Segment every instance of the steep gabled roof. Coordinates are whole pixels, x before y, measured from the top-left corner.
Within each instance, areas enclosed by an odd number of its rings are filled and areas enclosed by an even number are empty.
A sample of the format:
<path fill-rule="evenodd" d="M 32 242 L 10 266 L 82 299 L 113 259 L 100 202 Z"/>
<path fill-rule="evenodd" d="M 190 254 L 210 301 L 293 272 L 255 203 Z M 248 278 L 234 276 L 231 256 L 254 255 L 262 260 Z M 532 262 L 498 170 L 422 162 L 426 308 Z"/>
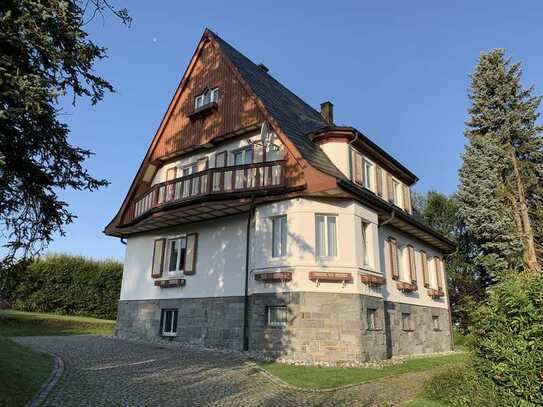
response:
<path fill-rule="evenodd" d="M 226 55 L 251 89 L 260 100 L 268 112 L 277 122 L 279 126 L 291 140 L 305 160 L 318 169 L 339 179 L 346 178 L 331 161 L 321 148 L 309 139 L 309 134 L 330 126 L 328 122 L 314 109 L 276 80 L 263 69 L 238 51 L 216 34 L 208 30 L 220 46 L 221 51 Z"/>

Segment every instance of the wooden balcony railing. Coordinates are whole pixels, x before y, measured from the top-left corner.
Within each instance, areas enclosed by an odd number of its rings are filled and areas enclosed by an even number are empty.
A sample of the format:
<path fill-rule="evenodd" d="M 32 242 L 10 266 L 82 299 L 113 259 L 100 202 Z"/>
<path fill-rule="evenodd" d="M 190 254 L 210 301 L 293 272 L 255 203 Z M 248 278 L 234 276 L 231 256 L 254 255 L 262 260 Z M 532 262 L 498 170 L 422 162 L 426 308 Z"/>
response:
<path fill-rule="evenodd" d="M 140 217 L 152 209 L 176 202 L 188 201 L 195 198 L 220 194 L 246 192 L 284 187 L 284 160 L 232 166 L 209 169 L 161 183 L 155 185 L 135 201 L 133 219 Z"/>

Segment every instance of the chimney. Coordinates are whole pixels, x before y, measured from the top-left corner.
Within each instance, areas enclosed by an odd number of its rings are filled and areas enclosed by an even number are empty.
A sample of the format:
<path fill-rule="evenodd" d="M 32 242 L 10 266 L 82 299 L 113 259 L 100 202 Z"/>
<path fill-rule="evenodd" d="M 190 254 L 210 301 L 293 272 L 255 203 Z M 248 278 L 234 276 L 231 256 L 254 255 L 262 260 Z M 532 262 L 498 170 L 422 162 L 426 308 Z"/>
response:
<path fill-rule="evenodd" d="M 321 103 L 321 112 L 320 112 L 323 118 L 331 125 L 333 125 L 333 105 L 330 101 L 326 101 L 326 102 Z"/>
<path fill-rule="evenodd" d="M 266 66 L 262 63 L 261 62 L 258 66 L 265 72 L 267 73 L 269 70 L 267 66 Z"/>

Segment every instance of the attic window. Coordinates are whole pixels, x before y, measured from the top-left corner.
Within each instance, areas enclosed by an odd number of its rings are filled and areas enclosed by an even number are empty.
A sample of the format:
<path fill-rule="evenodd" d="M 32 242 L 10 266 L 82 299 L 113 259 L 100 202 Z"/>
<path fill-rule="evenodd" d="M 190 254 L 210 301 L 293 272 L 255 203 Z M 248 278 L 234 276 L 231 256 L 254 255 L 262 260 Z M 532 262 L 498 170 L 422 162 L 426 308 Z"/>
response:
<path fill-rule="evenodd" d="M 195 109 L 198 109 L 203 107 L 218 100 L 218 88 L 214 88 L 212 89 L 207 89 L 202 93 L 195 98 Z"/>

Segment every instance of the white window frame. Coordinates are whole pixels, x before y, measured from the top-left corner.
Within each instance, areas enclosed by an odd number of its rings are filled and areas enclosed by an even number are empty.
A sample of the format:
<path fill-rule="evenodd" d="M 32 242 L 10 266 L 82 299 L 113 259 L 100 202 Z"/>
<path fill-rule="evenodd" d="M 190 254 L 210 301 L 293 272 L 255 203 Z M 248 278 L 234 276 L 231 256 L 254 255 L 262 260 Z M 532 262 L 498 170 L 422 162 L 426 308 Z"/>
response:
<path fill-rule="evenodd" d="M 338 255 L 338 216 L 334 214 L 315 214 L 315 247 L 316 257 L 321 258 L 336 258 Z M 317 219 L 323 217 L 324 226 L 324 233 L 322 237 L 324 241 L 324 253 L 319 253 L 321 245 L 319 242 L 318 238 Z M 335 230 L 335 240 L 333 243 L 333 248 L 330 244 L 329 237 L 329 219 L 334 218 Z"/>
<path fill-rule="evenodd" d="M 287 215 L 279 215 L 271 218 L 272 228 L 272 258 L 279 258 L 286 257 L 287 253 L 288 226 L 288 222 Z M 279 239 L 277 242 L 276 236 L 278 234 Z M 276 233 L 278 227 L 279 231 Z"/>
<path fill-rule="evenodd" d="M 402 312 L 401 315 L 401 320 L 402 330 L 405 331 L 411 331 L 413 330 L 411 317 L 411 313 Z"/>
<path fill-rule="evenodd" d="M 212 89 L 207 89 L 199 95 L 195 97 L 195 109 L 198 109 L 208 105 L 209 104 L 217 101 L 218 99 L 218 89 L 217 87 Z"/>
<path fill-rule="evenodd" d="M 171 238 L 166 240 L 166 250 L 164 269 L 166 274 L 170 275 L 177 275 L 183 273 L 186 259 L 186 246 L 187 242 L 186 235 L 184 235 Z M 179 241 L 179 249 L 176 261 L 175 270 L 170 270 L 171 246 L 174 242 L 176 242 Z M 183 247 L 185 250 L 185 257 L 183 260 L 183 268 L 181 268 L 181 254 Z M 184 248 L 183 246 L 184 241 Z"/>
<path fill-rule="evenodd" d="M 372 191 L 374 190 L 373 180 L 374 166 L 373 162 L 372 162 L 366 158 L 362 157 L 362 163 L 364 170 L 364 180 L 363 178 L 364 187 Z"/>
<path fill-rule="evenodd" d="M 371 242 L 370 238 L 371 232 L 371 224 L 363 219 L 361 219 L 362 246 L 362 263 L 364 267 L 372 267 L 372 258 L 373 254 L 371 251 Z"/>
<path fill-rule="evenodd" d="M 287 306 L 280 305 L 278 306 L 268 306 L 267 309 L 267 316 L 268 326 L 271 327 L 277 328 L 278 327 L 283 327 L 287 326 L 288 322 L 288 311 Z M 276 309 L 280 309 L 284 311 L 285 320 L 283 321 L 276 321 L 272 320 L 272 310 L 278 310 Z"/>
<path fill-rule="evenodd" d="M 398 180 L 396 178 L 392 178 L 392 187 L 393 201 L 395 205 L 401 208 L 403 208 L 402 204 L 403 200 L 402 193 L 402 183 Z"/>
<path fill-rule="evenodd" d="M 367 324 L 367 330 L 377 330 L 379 329 L 377 325 L 377 309 L 373 308 L 367 308 L 366 312 Z"/>
<path fill-rule="evenodd" d="M 161 312 L 162 313 L 161 317 L 162 321 L 161 332 L 161 336 L 177 336 L 178 325 L 178 309 L 162 309 Z M 171 323 L 171 327 L 166 327 L 166 323 L 167 319 L 166 314 L 168 313 L 172 313 Z M 175 325 L 175 332 L 173 329 Z"/>

